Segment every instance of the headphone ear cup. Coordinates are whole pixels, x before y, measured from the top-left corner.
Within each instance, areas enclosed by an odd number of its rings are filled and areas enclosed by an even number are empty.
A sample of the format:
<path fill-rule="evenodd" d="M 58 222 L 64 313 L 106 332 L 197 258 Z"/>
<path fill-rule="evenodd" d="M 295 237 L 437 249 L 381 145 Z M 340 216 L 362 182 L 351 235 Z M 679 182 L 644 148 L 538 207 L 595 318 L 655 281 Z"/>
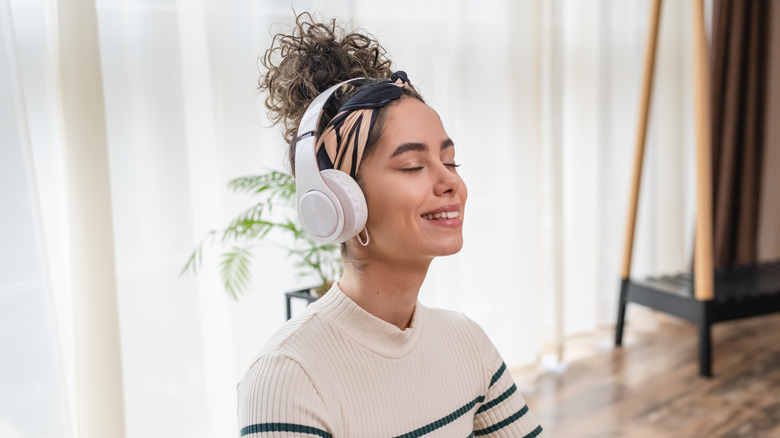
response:
<path fill-rule="evenodd" d="M 339 235 L 334 241 L 334 243 L 341 243 L 356 235 L 364 228 L 367 221 L 368 212 L 365 197 L 361 189 L 355 180 L 351 176 L 344 172 L 334 169 L 327 169 L 320 172 L 321 175 L 326 184 L 338 198 L 343 213 L 344 221 L 344 225 Z"/>
<path fill-rule="evenodd" d="M 333 199 L 332 191 L 328 189 L 331 196 L 321 190 L 311 190 L 304 194 L 298 196 L 298 212 L 301 224 L 306 232 L 314 239 L 320 242 L 327 243 L 331 242 L 333 238 L 337 237 L 343 228 L 339 228 L 339 213 L 341 207 L 337 199 Z"/>

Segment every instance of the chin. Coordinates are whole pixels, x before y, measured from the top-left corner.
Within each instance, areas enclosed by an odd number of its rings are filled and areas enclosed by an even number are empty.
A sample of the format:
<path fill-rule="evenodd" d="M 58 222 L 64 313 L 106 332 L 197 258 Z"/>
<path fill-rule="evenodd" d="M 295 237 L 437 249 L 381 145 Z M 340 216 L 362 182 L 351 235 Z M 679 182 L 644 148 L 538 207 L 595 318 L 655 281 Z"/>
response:
<path fill-rule="evenodd" d="M 452 255 L 458 253 L 462 249 L 463 243 L 462 238 L 456 242 L 452 242 L 440 248 L 440 250 L 436 256 L 447 256 Z"/>

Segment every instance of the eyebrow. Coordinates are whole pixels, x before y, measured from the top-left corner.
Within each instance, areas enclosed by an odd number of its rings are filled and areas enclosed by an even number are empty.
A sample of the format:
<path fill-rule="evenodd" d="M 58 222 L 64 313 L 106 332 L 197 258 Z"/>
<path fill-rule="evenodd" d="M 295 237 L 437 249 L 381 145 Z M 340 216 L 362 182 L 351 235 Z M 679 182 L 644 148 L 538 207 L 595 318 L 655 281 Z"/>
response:
<path fill-rule="evenodd" d="M 392 153 L 391 158 L 395 157 L 407 152 L 412 151 L 425 152 L 429 149 L 426 144 L 417 142 L 408 142 L 401 145 Z M 441 142 L 440 150 L 444 150 L 450 147 L 454 147 L 454 143 L 452 139 L 448 138 Z"/>

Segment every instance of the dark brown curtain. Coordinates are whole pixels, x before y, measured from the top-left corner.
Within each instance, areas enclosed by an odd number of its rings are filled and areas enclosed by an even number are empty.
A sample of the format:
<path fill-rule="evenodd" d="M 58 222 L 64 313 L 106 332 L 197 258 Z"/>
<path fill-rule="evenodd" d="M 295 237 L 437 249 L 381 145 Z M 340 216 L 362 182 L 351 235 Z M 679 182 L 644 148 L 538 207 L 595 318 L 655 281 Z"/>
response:
<path fill-rule="evenodd" d="M 734 264 L 755 263 L 757 259 L 757 245 L 761 188 L 761 176 L 767 81 L 767 51 L 771 0 L 714 0 L 712 46 L 713 59 L 712 82 L 713 211 L 714 229 L 714 259 L 716 267 Z"/>

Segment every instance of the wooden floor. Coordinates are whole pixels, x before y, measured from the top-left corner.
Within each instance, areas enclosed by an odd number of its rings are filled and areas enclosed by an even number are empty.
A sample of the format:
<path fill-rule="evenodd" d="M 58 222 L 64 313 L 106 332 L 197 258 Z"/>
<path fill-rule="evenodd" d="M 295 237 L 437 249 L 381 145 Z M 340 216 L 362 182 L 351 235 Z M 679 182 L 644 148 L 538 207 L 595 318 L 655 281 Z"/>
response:
<path fill-rule="evenodd" d="M 528 383 L 519 386 L 529 405 L 551 437 L 564 438 L 651 437 L 655 438 L 780 437 L 780 314 L 718 324 L 713 327 L 714 354 L 713 365 L 714 378 L 698 377 L 697 346 L 697 328 L 691 324 L 665 317 L 657 324 L 657 329 L 638 333 L 627 325 L 625 346 L 572 362 L 563 373 L 545 372 Z"/>

